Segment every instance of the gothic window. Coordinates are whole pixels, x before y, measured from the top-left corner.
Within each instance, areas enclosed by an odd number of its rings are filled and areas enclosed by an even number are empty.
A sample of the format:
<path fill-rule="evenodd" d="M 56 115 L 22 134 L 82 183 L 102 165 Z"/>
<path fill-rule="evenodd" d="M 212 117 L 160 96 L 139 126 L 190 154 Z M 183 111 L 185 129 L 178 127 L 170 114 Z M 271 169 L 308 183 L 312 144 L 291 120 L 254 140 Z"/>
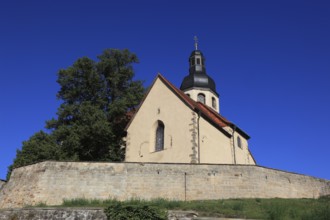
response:
<path fill-rule="evenodd" d="M 200 65 L 200 58 L 197 58 L 197 65 Z"/>
<path fill-rule="evenodd" d="M 212 98 L 212 106 L 215 110 L 216 108 L 216 100 L 213 96 Z"/>
<path fill-rule="evenodd" d="M 159 151 L 164 150 L 164 129 L 165 127 L 163 123 L 164 122 L 158 121 L 158 123 L 156 131 L 155 149 L 155 151 Z"/>
<path fill-rule="evenodd" d="M 240 148 L 242 148 L 241 138 L 238 136 L 237 137 L 237 146 Z"/>
<path fill-rule="evenodd" d="M 197 97 L 197 101 L 201 102 L 201 103 L 205 104 L 205 95 L 203 93 L 199 93 Z"/>

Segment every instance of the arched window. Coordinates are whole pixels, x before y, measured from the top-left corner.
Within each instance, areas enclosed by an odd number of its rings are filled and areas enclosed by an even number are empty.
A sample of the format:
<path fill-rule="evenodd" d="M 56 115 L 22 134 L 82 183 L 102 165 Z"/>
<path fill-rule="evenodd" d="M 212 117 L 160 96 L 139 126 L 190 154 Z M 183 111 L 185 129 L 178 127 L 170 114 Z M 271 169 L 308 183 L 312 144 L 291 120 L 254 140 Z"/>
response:
<path fill-rule="evenodd" d="M 197 101 L 201 102 L 201 103 L 205 104 L 205 95 L 203 93 L 199 93 L 197 97 Z"/>
<path fill-rule="evenodd" d="M 241 138 L 238 136 L 237 137 L 237 146 L 240 148 L 242 148 Z"/>
<path fill-rule="evenodd" d="M 216 108 L 216 100 L 213 96 L 212 98 L 212 106 L 215 110 Z"/>
<path fill-rule="evenodd" d="M 164 133 L 165 127 L 163 123 L 164 122 L 158 121 L 158 123 L 156 131 L 155 149 L 155 151 L 159 151 L 164 150 Z"/>

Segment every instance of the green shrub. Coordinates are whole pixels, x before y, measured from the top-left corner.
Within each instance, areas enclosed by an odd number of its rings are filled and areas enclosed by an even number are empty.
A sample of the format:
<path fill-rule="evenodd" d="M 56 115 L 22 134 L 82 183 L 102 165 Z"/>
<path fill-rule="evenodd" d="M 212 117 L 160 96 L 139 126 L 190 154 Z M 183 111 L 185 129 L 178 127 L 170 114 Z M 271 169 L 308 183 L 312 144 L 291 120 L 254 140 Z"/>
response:
<path fill-rule="evenodd" d="M 106 213 L 108 219 L 115 220 L 166 220 L 167 218 L 167 214 L 165 210 L 157 207 L 155 207 L 144 205 L 126 205 L 119 202 L 116 203 L 109 206 L 105 210 L 105 215 Z"/>

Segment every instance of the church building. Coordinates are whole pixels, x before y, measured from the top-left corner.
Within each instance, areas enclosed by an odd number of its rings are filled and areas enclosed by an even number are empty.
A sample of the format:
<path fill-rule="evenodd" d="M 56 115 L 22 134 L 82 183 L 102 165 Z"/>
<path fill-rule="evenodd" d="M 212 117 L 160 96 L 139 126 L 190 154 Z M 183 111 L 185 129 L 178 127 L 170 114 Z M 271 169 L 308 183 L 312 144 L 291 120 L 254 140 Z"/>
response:
<path fill-rule="evenodd" d="M 183 79 L 180 89 L 176 87 L 160 74 L 158 74 L 135 114 L 126 128 L 127 133 L 126 140 L 126 162 L 144 162 L 177 163 L 230 164 L 248 164 L 255 165 L 256 163 L 249 149 L 248 141 L 250 137 L 244 131 L 221 115 L 220 114 L 219 95 L 216 90 L 216 85 L 214 81 L 206 72 L 204 55 L 198 48 L 197 40 L 195 43 L 195 49 L 191 54 L 189 58 L 189 74 Z"/>

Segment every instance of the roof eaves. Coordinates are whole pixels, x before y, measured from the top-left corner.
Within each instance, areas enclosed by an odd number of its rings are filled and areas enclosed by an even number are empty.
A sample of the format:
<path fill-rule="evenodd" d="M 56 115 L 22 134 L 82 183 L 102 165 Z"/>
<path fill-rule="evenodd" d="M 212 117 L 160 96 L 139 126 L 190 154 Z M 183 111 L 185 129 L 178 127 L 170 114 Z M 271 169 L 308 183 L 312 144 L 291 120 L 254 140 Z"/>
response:
<path fill-rule="evenodd" d="M 219 117 L 218 113 L 215 114 L 214 112 L 210 111 L 210 109 L 205 105 L 199 102 L 198 102 L 196 106 L 196 112 L 198 113 L 206 120 L 220 131 L 226 136 L 229 138 L 233 137 L 232 136 L 229 132 L 224 129 L 223 127 L 227 126 L 227 123 L 223 123 L 225 122 L 221 121 L 221 124 L 217 122 L 209 115 L 208 115 L 206 111 L 207 111 L 212 114 L 219 119 Z M 204 108 L 203 110 L 201 107 L 202 105 Z"/>
<path fill-rule="evenodd" d="M 204 112 L 201 112 L 201 116 L 211 124 L 215 127 L 226 136 L 229 138 L 233 137 L 232 136 L 231 134 L 224 129 L 220 125 L 210 118 L 208 117 L 204 114 L 202 113 Z"/>
<path fill-rule="evenodd" d="M 250 136 L 236 125 L 233 123 L 229 121 L 229 120 L 222 116 L 220 114 L 209 107 L 205 105 L 203 105 L 217 117 L 230 127 L 241 134 L 244 138 L 248 140 L 249 138 L 250 140 Z"/>

